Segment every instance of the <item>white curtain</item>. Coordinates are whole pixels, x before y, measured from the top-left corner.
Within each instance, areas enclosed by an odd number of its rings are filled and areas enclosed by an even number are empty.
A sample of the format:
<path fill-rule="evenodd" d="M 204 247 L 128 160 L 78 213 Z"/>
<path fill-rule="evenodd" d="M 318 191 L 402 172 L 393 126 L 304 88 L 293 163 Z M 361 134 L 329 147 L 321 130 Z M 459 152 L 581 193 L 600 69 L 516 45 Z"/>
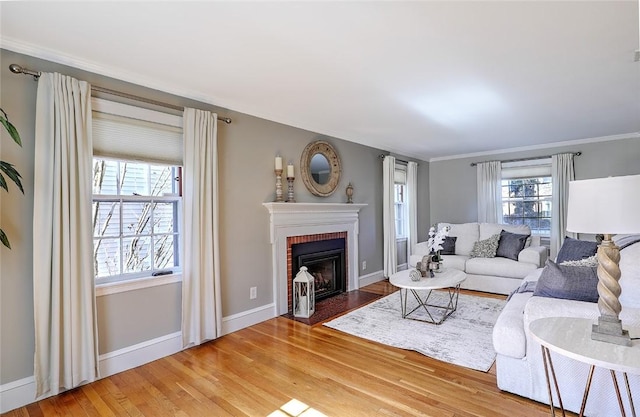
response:
<path fill-rule="evenodd" d="M 417 188 L 418 190 L 417 181 L 417 173 L 418 163 L 410 161 L 407 165 L 407 186 L 408 208 L 408 215 L 409 251 L 408 255 L 415 253 L 415 248 L 417 244 Z"/>
<path fill-rule="evenodd" d="M 184 250 L 183 265 L 182 313 L 182 335 L 184 347 L 197 345 L 207 340 L 215 339 L 221 335 L 220 271 L 219 252 L 217 133 L 217 114 L 195 109 L 185 108 L 183 120 L 184 126 L 183 221 Z"/>
<path fill-rule="evenodd" d="M 501 174 L 501 162 L 499 161 L 477 163 L 477 200 L 478 222 L 497 223 L 502 223 Z"/>
<path fill-rule="evenodd" d="M 569 191 L 569 181 L 575 180 L 574 165 L 574 153 L 565 153 L 552 156 L 552 208 L 551 231 L 550 243 L 551 259 L 555 258 L 561 246 L 565 236 L 569 236 L 574 237 L 574 234 L 566 231 L 567 208 Z"/>
<path fill-rule="evenodd" d="M 35 341 L 34 372 L 37 397 L 47 394 L 55 394 L 98 378 L 98 351 L 93 260 L 92 221 L 92 146 L 91 97 L 89 84 L 57 73 L 43 73 L 39 78 L 36 103 L 33 238 L 33 262 Z"/>
<path fill-rule="evenodd" d="M 383 163 L 383 256 L 384 277 L 388 277 L 397 271 L 397 256 L 395 222 L 395 183 L 394 179 L 395 173 L 395 157 L 389 156 L 385 156 Z"/>

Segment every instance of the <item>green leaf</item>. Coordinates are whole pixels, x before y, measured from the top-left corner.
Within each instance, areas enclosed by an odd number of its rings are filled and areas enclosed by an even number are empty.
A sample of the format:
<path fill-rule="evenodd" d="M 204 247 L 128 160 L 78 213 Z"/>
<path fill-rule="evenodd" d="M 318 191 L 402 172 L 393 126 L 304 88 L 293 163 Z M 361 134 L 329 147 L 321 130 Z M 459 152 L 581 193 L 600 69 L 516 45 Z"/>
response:
<path fill-rule="evenodd" d="M 4 246 L 10 249 L 11 249 L 11 247 L 8 238 L 2 229 L 0 229 L 0 240 Z"/>
<path fill-rule="evenodd" d="M 4 173 L 13 181 L 24 195 L 24 190 L 21 181 L 21 176 L 18 172 L 13 165 L 4 161 L 0 161 L 0 170 Z M 6 182 L 3 177 L 0 181 L 0 186 L 8 191 Z"/>
<path fill-rule="evenodd" d="M 0 175 L 0 188 L 4 188 L 8 193 L 8 187 L 6 181 L 2 175 L 1 173 Z"/>
<path fill-rule="evenodd" d="M 10 135 L 13 140 L 20 146 L 22 146 L 22 144 L 21 139 L 17 130 L 14 125 L 10 122 L 4 116 L 0 116 L 0 122 L 6 129 Z"/>

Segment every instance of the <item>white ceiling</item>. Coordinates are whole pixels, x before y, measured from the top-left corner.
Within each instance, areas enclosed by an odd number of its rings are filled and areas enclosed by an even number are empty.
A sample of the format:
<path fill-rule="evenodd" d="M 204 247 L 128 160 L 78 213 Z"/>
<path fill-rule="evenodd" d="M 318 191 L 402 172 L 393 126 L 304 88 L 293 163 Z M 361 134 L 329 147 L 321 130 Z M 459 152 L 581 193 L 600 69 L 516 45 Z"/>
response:
<path fill-rule="evenodd" d="M 640 62 L 634 62 L 634 51 L 639 48 L 638 0 L 621 1 L 519 1 L 365 2 L 0 2 L 2 47 L 8 49 L 66 64 L 278 122 L 424 160 L 441 157 L 539 145 L 565 141 L 633 134 L 640 132 Z"/>

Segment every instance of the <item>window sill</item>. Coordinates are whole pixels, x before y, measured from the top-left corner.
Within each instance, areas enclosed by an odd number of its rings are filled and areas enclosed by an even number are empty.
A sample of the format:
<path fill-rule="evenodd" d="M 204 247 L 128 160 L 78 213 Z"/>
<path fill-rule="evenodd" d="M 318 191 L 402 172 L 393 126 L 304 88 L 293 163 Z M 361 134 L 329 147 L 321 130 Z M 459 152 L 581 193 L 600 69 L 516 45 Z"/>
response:
<path fill-rule="evenodd" d="M 169 275 L 146 277 L 117 282 L 105 283 L 96 285 L 96 297 L 143 289 L 180 282 L 182 282 L 182 273 L 177 273 Z"/>

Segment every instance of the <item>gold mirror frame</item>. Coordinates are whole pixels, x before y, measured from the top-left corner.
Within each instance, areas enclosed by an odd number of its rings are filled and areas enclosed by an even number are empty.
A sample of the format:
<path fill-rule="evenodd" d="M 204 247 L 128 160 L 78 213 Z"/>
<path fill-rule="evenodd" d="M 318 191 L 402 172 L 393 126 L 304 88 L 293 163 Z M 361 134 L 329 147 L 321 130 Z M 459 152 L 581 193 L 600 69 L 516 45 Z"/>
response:
<path fill-rule="evenodd" d="M 329 196 L 336 190 L 341 174 L 341 162 L 333 146 L 327 142 L 319 140 L 308 144 L 303 151 L 301 158 L 300 165 L 301 176 L 306 187 L 313 195 L 325 197 Z M 327 159 L 330 169 L 329 180 L 324 184 L 319 184 L 312 178 L 310 166 L 312 157 L 317 154 L 321 154 Z"/>

